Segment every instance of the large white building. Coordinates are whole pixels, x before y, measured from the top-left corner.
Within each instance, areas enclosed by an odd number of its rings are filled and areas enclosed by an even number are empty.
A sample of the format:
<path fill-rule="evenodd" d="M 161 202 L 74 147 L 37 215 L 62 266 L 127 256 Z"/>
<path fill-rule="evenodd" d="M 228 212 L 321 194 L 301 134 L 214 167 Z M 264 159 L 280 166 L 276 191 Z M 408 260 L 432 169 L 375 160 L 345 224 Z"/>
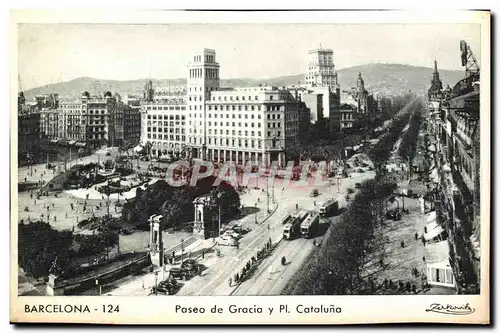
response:
<path fill-rule="evenodd" d="M 187 148 L 193 158 L 199 158 L 214 161 L 234 161 L 241 165 L 251 160 L 268 164 L 272 161 L 277 161 L 284 166 L 286 148 L 298 144 L 298 132 L 299 108 L 303 105 L 286 89 L 265 86 L 228 89 L 220 87 L 219 65 L 216 58 L 216 51 L 204 48 L 201 52 L 195 54 L 188 66 L 188 74 L 185 103 L 180 104 L 168 103 L 153 100 L 142 105 L 143 118 L 142 129 L 142 143 L 150 142 L 153 148 L 152 154 L 175 151 L 175 147 Z M 153 126 L 162 119 L 162 134 L 158 130 L 160 125 Z M 172 116 L 174 122 L 173 128 L 169 128 Z M 165 127 L 166 117 L 169 125 Z"/>
<path fill-rule="evenodd" d="M 332 130 L 339 128 L 340 114 L 339 115 L 340 103 L 340 87 L 338 83 L 338 78 L 333 59 L 333 50 L 320 47 L 319 48 L 310 50 L 308 54 L 307 69 L 305 80 L 306 86 L 310 94 L 321 94 L 323 105 L 321 115 L 322 117 L 330 119 Z M 313 114 L 311 120 L 317 119 Z M 309 108 L 314 109 L 313 106 L 308 106 Z"/>
<path fill-rule="evenodd" d="M 319 48 L 310 50 L 308 54 L 308 64 L 307 62 L 308 70 L 305 79 L 306 85 L 314 87 L 329 87 L 333 91 L 335 91 L 337 87 L 337 74 L 335 70 L 335 66 L 333 60 L 333 50 L 320 47 Z"/>

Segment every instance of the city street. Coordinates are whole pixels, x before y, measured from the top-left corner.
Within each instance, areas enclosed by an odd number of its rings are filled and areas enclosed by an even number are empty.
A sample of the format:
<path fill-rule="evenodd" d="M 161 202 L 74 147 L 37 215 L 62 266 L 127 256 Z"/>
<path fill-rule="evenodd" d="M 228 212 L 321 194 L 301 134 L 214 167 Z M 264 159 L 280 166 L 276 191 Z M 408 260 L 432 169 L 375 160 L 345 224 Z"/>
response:
<path fill-rule="evenodd" d="M 362 182 L 375 176 L 374 172 L 368 171 L 363 173 L 352 173 L 350 178 L 344 178 L 339 186 L 330 186 L 316 187 L 321 195 L 317 197 L 309 197 L 311 187 L 297 187 L 295 182 L 285 189 L 281 188 L 275 190 L 275 197 L 278 204 L 276 210 L 266 222 L 256 225 L 250 218 L 244 221 L 242 225 L 253 229 L 240 240 L 240 249 L 224 246 L 217 246 L 221 251 L 221 258 L 213 256 L 200 261 L 208 268 L 203 274 L 188 281 L 178 293 L 180 295 L 219 295 L 242 294 L 246 295 L 267 294 L 278 294 L 285 285 L 287 281 L 300 266 L 314 248 L 312 240 L 300 239 L 289 241 L 282 240 L 283 230 L 282 220 L 287 214 L 295 212 L 297 203 L 299 210 L 314 210 L 324 201 L 331 198 L 337 198 L 340 208 L 346 205 L 345 196 L 348 187 L 354 189 L 356 183 Z M 248 279 L 238 286 L 233 282 L 230 288 L 228 279 L 238 273 L 257 252 L 265 246 L 270 238 L 276 248 L 259 266 L 256 272 Z M 252 194 L 244 194 L 241 203 L 248 202 L 252 203 Z M 284 255 L 289 263 L 283 267 L 280 262 Z M 322 236 L 317 238 L 317 242 L 321 243 Z M 259 181 L 260 185 L 266 182 Z M 269 273 L 270 268 L 273 270 Z"/>

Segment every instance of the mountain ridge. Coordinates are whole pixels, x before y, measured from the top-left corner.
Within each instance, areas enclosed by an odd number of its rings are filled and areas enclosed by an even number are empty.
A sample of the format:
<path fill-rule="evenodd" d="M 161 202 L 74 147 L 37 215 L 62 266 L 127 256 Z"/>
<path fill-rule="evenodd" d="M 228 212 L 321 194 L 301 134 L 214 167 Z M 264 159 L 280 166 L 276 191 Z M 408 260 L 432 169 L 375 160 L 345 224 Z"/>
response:
<path fill-rule="evenodd" d="M 434 69 L 430 67 L 385 63 L 370 63 L 340 69 L 337 71 L 341 90 L 348 90 L 355 85 L 360 71 L 364 80 L 366 89 L 370 92 L 386 95 L 398 95 L 410 91 L 417 93 L 425 93 L 430 86 Z M 148 79 L 115 80 L 86 77 L 79 77 L 68 81 L 49 84 L 26 90 L 24 94 L 28 100 L 39 94 L 50 93 L 58 93 L 61 99 L 71 99 L 78 98 L 84 90 L 93 94 L 102 93 L 109 90 L 113 93 L 138 95 L 142 95 L 143 88 Z M 304 82 L 304 74 L 297 74 L 266 78 L 243 78 L 221 79 L 221 86 L 230 88 L 256 86 L 263 84 L 280 87 L 297 85 Z M 464 77 L 464 71 L 452 70 L 439 70 L 440 77 L 443 82 L 443 86 L 450 85 L 451 88 Z M 152 79 L 154 87 L 186 85 L 186 78 L 164 79 Z"/>

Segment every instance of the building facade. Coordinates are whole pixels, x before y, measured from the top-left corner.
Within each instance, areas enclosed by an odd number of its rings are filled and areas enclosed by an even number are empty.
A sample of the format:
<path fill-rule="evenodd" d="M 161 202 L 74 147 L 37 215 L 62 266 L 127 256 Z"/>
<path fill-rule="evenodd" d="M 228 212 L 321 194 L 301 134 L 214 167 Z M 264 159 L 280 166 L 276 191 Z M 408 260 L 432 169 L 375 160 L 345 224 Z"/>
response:
<path fill-rule="evenodd" d="M 24 110 L 17 115 L 18 141 L 18 160 L 19 164 L 24 164 L 32 162 L 34 157 L 38 150 L 38 146 L 40 139 L 40 112 L 34 108 L 23 108 Z"/>
<path fill-rule="evenodd" d="M 56 109 L 43 108 L 40 112 L 40 139 L 45 140 L 57 140 L 60 138 L 59 133 L 59 111 Z"/>
<path fill-rule="evenodd" d="M 284 165 L 286 148 L 297 144 L 299 129 L 299 111 L 307 108 L 289 90 L 265 86 L 228 89 L 220 87 L 219 66 L 213 49 L 204 49 L 194 55 L 188 66 L 188 76 L 185 96 L 174 96 L 157 100 L 154 95 L 145 95 L 149 98 L 141 104 L 142 122 L 141 144 L 150 142 L 152 155 L 160 155 L 165 153 L 188 152 L 189 157 L 214 161 L 232 161 L 243 164 L 250 160 L 268 163 L 275 160 Z M 155 92 L 151 85 L 146 88 Z"/>
<path fill-rule="evenodd" d="M 122 104 L 123 112 L 123 141 L 125 145 L 129 146 L 135 146 L 140 142 L 141 138 L 141 123 L 142 125 L 141 116 L 141 110 L 140 105 L 136 105 Z"/>
<path fill-rule="evenodd" d="M 331 91 L 335 91 L 338 85 L 337 76 L 333 59 L 333 50 L 320 47 L 319 48 L 310 50 L 308 54 L 308 70 L 305 79 L 306 86 L 317 87 L 329 87 Z"/>
<path fill-rule="evenodd" d="M 451 89 L 447 87 L 443 91 L 436 63 L 431 86 L 428 92 L 430 115 L 429 127 L 430 139 L 430 149 L 434 156 L 432 176 L 437 185 L 434 200 L 438 223 L 448 232 L 449 258 L 459 293 L 477 293 L 480 280 L 480 166 L 479 87 L 480 83 L 479 70 L 473 74 L 468 74 Z"/>
<path fill-rule="evenodd" d="M 102 145 L 113 146 L 121 146 L 126 142 L 135 143 L 139 141 L 140 135 L 140 112 L 139 107 L 132 107 L 120 101 L 118 96 L 112 96 L 111 92 L 107 92 L 102 96 L 90 96 L 89 92 L 84 92 L 79 100 L 73 101 L 64 101 L 58 102 L 56 109 L 48 108 L 42 109 L 41 113 L 40 138 L 51 140 L 63 140 L 71 142 L 77 142 L 91 146 L 98 147 Z"/>
<path fill-rule="evenodd" d="M 321 94 L 323 104 L 321 110 L 321 114 L 311 115 L 311 121 L 315 122 L 323 117 L 328 119 L 330 126 L 331 132 L 339 131 L 340 127 L 340 87 L 338 83 L 338 78 L 333 59 L 333 50 L 320 47 L 309 51 L 308 57 L 307 68 L 305 79 L 306 86 L 308 90 L 307 94 Z M 316 109 L 315 101 L 306 104 L 313 114 Z"/>
<path fill-rule="evenodd" d="M 175 153 L 179 153 L 184 149 L 186 141 L 186 112 L 187 106 L 184 99 L 180 100 L 168 100 L 145 102 L 141 104 L 141 136 L 140 143 L 151 143 L 151 154 L 155 156 L 160 156 Z"/>

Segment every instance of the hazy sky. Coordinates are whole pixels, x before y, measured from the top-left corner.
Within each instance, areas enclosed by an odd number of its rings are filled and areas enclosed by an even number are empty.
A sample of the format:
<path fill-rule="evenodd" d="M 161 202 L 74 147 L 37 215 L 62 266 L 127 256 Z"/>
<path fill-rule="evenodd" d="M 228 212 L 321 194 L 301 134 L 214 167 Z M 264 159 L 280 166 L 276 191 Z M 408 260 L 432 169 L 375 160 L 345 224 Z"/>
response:
<path fill-rule="evenodd" d="M 186 65 L 195 51 L 204 48 L 215 48 L 221 68 L 221 78 L 234 78 L 243 77 L 262 78 L 305 73 L 308 50 L 319 45 L 333 49 L 336 67 L 341 68 L 373 62 L 406 64 L 431 67 L 436 58 L 440 68 L 461 70 L 459 41 L 463 39 L 469 43 L 478 58 L 480 49 L 480 26 L 469 24 L 418 24 L 406 25 L 384 24 L 369 25 L 297 24 L 171 24 L 167 25 L 41 24 L 21 24 L 19 28 L 19 69 L 23 90 L 55 82 L 65 81 L 84 76 L 105 79 L 125 80 L 142 78 L 171 79 L 185 77 L 187 73 Z"/>

